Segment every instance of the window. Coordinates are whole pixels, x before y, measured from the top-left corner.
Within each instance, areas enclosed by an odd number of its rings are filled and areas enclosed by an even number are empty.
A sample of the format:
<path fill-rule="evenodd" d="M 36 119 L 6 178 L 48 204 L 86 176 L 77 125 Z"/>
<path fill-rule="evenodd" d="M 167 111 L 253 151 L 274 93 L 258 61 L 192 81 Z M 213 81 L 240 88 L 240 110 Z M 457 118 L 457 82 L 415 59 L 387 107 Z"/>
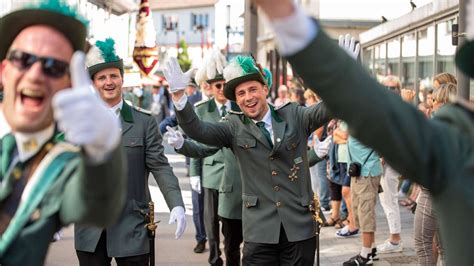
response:
<path fill-rule="evenodd" d="M 375 51 L 374 58 L 375 59 L 374 64 L 374 69 L 375 75 L 379 75 L 383 76 L 386 75 L 386 44 L 385 43 L 378 45 L 375 47 Z"/>
<path fill-rule="evenodd" d="M 400 50 L 400 41 L 399 39 L 395 39 L 390 41 L 387 43 L 387 75 L 392 75 L 399 76 L 400 72 L 399 66 Z"/>
<path fill-rule="evenodd" d="M 191 16 L 191 29 L 193 30 L 204 29 L 208 27 L 209 25 L 209 15 L 207 14 L 200 14 L 192 13 Z"/>
<path fill-rule="evenodd" d="M 451 73 L 451 74 L 455 75 L 455 70 L 454 55 L 457 47 L 452 45 L 451 34 L 452 32 L 451 27 L 455 20 L 453 19 L 447 21 L 439 23 L 437 26 L 437 38 L 436 42 L 437 46 L 436 57 L 436 73 L 447 72 Z"/>
<path fill-rule="evenodd" d="M 162 26 L 164 30 L 169 31 L 174 31 L 178 30 L 178 16 L 174 14 L 169 14 L 167 15 L 162 15 Z"/>
<path fill-rule="evenodd" d="M 434 73 L 434 66 L 433 61 L 435 38 L 435 29 L 434 25 L 419 31 L 418 42 L 418 79 L 421 81 L 430 82 Z"/>
<path fill-rule="evenodd" d="M 409 33 L 409 34 L 402 36 L 402 63 L 401 67 L 400 76 L 403 88 L 414 89 L 415 87 L 415 67 L 416 45 L 415 33 Z"/>

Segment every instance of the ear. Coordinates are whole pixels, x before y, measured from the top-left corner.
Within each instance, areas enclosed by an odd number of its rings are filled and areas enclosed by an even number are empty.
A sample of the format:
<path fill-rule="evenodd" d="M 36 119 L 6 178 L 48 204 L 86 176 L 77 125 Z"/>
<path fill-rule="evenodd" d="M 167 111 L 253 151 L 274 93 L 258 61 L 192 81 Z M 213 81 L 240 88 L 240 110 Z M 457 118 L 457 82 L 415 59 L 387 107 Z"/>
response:
<path fill-rule="evenodd" d="M 5 67 L 7 62 L 8 61 L 4 60 L 0 63 L 0 87 L 3 87 L 3 78 Z"/>

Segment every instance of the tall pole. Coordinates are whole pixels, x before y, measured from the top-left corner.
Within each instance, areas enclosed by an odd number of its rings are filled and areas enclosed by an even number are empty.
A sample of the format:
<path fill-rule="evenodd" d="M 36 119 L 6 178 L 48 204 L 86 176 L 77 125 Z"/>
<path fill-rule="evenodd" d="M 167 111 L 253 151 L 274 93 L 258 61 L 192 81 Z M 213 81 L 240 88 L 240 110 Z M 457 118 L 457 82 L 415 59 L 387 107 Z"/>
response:
<path fill-rule="evenodd" d="M 231 13 L 231 7 L 229 3 L 226 7 L 227 11 L 227 17 L 226 34 L 226 56 L 229 61 L 229 54 L 230 50 L 229 43 L 229 38 L 231 26 L 231 22 L 230 24 L 231 18 L 230 19 Z"/>
<path fill-rule="evenodd" d="M 470 96 L 470 78 L 463 73 L 459 68 L 456 72 L 457 74 L 457 85 L 458 89 L 457 91 L 458 97 L 469 100 Z M 459 0 L 459 33 L 464 33 L 466 30 L 466 7 L 469 0 Z M 458 45 L 456 49 L 457 51 L 466 41 L 464 36 L 460 36 L 458 40 Z"/>

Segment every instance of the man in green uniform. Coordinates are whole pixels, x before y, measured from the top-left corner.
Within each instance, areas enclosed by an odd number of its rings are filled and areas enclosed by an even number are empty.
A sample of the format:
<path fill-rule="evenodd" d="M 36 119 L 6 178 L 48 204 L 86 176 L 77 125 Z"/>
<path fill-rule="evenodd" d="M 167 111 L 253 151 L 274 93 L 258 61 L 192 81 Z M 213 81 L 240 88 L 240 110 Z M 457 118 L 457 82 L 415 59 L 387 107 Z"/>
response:
<path fill-rule="evenodd" d="M 234 222 L 219 218 L 218 212 L 221 208 L 220 195 L 220 186 L 224 178 L 227 171 L 225 166 L 226 158 L 226 153 L 230 152 L 223 149 L 219 149 L 204 158 L 191 158 L 190 165 L 190 179 L 193 190 L 197 190 L 197 185 L 201 184 L 200 176 L 202 172 L 202 185 L 204 196 L 204 224 L 207 235 L 209 247 L 209 255 L 208 262 L 212 265 L 222 265 L 220 246 L 219 219 L 222 223 L 225 231 L 224 237 L 226 241 L 237 236 L 237 240 L 231 249 L 235 251 L 239 256 L 234 259 L 226 257 L 231 266 L 240 261 L 240 242 L 238 240 L 241 236 L 241 225 L 238 221 Z M 195 104 L 195 110 L 198 117 L 204 121 L 213 122 L 219 122 L 230 110 L 238 110 L 238 106 L 233 102 L 229 101 L 224 95 L 223 91 L 225 81 L 223 75 L 223 70 L 226 64 L 225 57 L 218 51 L 213 51 L 206 60 L 198 72 L 205 72 L 206 81 L 209 85 L 212 92 L 212 98 Z"/>
<path fill-rule="evenodd" d="M 277 109 L 267 103 L 269 72 L 261 69 L 252 58 L 238 56 L 228 64 L 224 71 L 225 84 L 224 93 L 227 98 L 236 102 L 242 111 L 238 113 L 229 113 L 224 121 L 217 123 L 204 122 L 198 119 L 191 106 L 186 100 L 183 90 L 189 79 L 189 73 L 182 73 L 176 61 L 173 57 L 164 72 L 169 83 L 179 123 L 185 132 L 192 138 L 202 143 L 214 146 L 231 148 L 237 160 L 242 179 L 242 188 L 243 212 L 242 216 L 244 241 L 243 265 L 275 265 L 284 264 L 313 265 L 316 243 L 315 233 L 316 225 L 311 216 L 310 207 L 313 197 L 310 181 L 307 153 L 307 139 L 312 132 L 331 119 L 327 111 L 321 104 L 306 108 L 292 102 Z"/>
<path fill-rule="evenodd" d="M 470 230 L 474 217 L 474 106 L 463 99 L 458 99 L 440 109 L 432 120 L 427 120 L 425 116 L 415 108 L 384 88 L 344 51 L 338 48 L 319 26 L 317 22 L 313 21 L 289 0 L 272 1 L 268 0 L 255 0 L 269 17 L 275 31 L 280 50 L 289 60 L 293 68 L 309 87 L 317 88 L 317 92 L 336 116 L 347 122 L 351 129 L 351 134 L 366 145 L 375 149 L 392 167 L 403 175 L 417 182 L 430 190 L 440 224 L 441 237 L 446 253 L 447 265 L 472 265 L 474 261 L 471 242 L 474 237 L 474 230 Z M 470 77 L 474 77 L 474 22 L 466 26 L 468 40 L 456 55 L 456 62 L 459 68 Z M 357 49 L 352 40 L 345 45 L 351 53 Z M 471 14 L 466 15 L 470 18 L 474 16 L 474 5 L 471 0 Z M 373 121 L 374 127 L 367 128 L 367 121 Z M 463 217 L 453 225 L 453 217 Z"/>
<path fill-rule="evenodd" d="M 128 165 L 126 203 L 124 209 L 116 223 L 106 228 L 75 226 L 75 247 L 81 265 L 109 265 L 113 256 L 118 265 L 148 265 L 150 249 L 147 233 L 145 214 L 148 214 L 148 203 L 151 199 L 148 184 L 149 173 L 152 173 L 171 211 L 170 218 L 170 223 L 177 221 L 176 239 L 180 237 L 184 231 L 186 223 L 184 206 L 178 182 L 164 154 L 161 137 L 155 119 L 149 114 L 136 110 L 123 101 L 122 96 L 123 72 L 123 61 L 115 54 L 114 41 L 110 38 L 103 41 L 97 41 L 88 54 L 86 64 L 94 86 L 101 97 L 108 105 L 111 111 L 119 115 L 122 123 L 122 144 L 124 148 Z"/>
<path fill-rule="evenodd" d="M 120 127 L 118 119 L 108 111 L 106 105 L 90 89 L 90 80 L 84 68 L 84 51 L 87 28 L 74 9 L 58 1 L 50 0 L 9 13 L 0 19 L 0 74 L 4 90 L 3 113 L 12 132 L 1 139 L 0 150 L 0 259 L 0 265 L 43 265 L 48 247 L 54 233 L 63 226 L 72 223 L 107 226 L 114 222 L 121 212 L 125 196 L 125 174 L 120 145 Z M 62 130 L 65 134 L 59 134 L 57 130 Z"/>

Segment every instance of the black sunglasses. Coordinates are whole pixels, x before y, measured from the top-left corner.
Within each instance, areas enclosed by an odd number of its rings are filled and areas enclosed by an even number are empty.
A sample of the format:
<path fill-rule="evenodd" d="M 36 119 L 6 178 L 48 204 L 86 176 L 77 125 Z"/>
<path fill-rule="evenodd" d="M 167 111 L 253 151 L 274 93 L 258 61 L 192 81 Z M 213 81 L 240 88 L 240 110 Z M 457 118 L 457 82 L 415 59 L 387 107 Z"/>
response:
<path fill-rule="evenodd" d="M 224 84 L 220 83 L 214 85 L 218 90 L 219 88 L 219 90 L 223 88 Z"/>
<path fill-rule="evenodd" d="M 48 57 L 40 57 L 36 55 L 16 50 L 13 50 L 8 53 L 7 58 L 14 66 L 23 71 L 28 69 L 34 64 L 38 61 L 41 62 L 42 70 L 45 75 L 52 78 L 59 78 L 63 77 L 67 72 L 68 74 L 69 65 L 68 63 L 60 60 Z"/>

